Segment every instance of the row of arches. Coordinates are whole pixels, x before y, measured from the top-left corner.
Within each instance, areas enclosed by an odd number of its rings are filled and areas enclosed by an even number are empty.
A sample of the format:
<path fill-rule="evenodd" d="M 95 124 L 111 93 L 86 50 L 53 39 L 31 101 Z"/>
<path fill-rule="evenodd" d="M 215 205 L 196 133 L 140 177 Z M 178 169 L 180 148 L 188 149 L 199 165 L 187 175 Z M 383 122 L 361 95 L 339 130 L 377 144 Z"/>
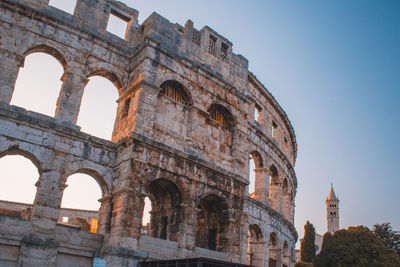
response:
<path fill-rule="evenodd" d="M 228 232 L 230 221 L 230 209 L 226 200 L 214 194 L 209 194 L 199 199 L 194 208 L 185 210 L 185 206 L 190 204 L 184 202 L 184 195 L 175 183 L 165 178 L 158 178 L 146 186 L 147 201 L 143 198 L 144 211 L 142 215 L 143 220 L 142 233 L 157 238 L 179 242 L 189 210 L 195 210 L 195 246 L 218 251 L 227 251 L 229 242 Z M 98 201 L 111 194 L 110 190 L 101 174 L 89 169 L 79 169 L 65 175 L 65 186 L 60 188 L 60 209 L 66 208 L 83 210 L 98 211 L 98 216 L 94 217 L 99 225 L 104 225 L 98 233 L 103 234 L 111 228 L 110 222 L 111 210 L 102 206 L 104 202 Z M 35 187 L 42 182 L 47 183 L 43 179 L 42 163 L 32 154 L 26 151 L 18 149 L 10 149 L 0 154 L 0 168 L 3 173 L 14 173 L 15 177 L 1 177 L 0 198 L 34 205 L 39 190 Z M 67 218 L 63 216 L 65 212 L 60 211 L 58 223 L 75 226 L 83 230 L 91 230 L 91 223 L 90 218 L 73 217 Z M 13 198 L 15 192 L 29 189 L 23 193 L 26 198 Z M 27 216 L 19 217 L 25 219 L 31 219 L 31 213 Z M 0 209 L 0 213 L 4 214 L 4 210 Z M 18 168 L 24 172 L 18 173 Z M 151 207 L 145 207 L 147 202 Z M 8 191 L 13 193 L 7 196 Z M 20 159 L 15 162 L 15 157 Z"/>
<path fill-rule="evenodd" d="M 268 266 L 272 267 L 279 266 L 279 262 L 285 267 L 289 266 L 294 260 L 294 248 L 289 248 L 287 240 L 282 241 L 284 242 L 279 242 L 278 236 L 276 232 L 272 232 L 264 236 L 264 234 L 260 227 L 256 224 L 250 224 L 248 234 L 247 261 L 248 265 L 259 266 L 265 266 L 264 262 L 268 262 Z M 268 258 L 265 257 L 267 249 L 268 251 Z"/>
<path fill-rule="evenodd" d="M 30 48 L 23 54 L 21 64 L 15 63 L 19 66 L 14 84 L 9 84 L 12 88 L 9 98 L 0 100 L 40 113 L 80 125 L 83 131 L 105 139 L 111 140 L 117 109 L 117 100 L 123 87 L 122 79 L 114 73 L 110 64 L 90 63 L 83 69 L 77 69 L 76 63 L 67 61 L 65 56 L 53 48 L 47 45 L 38 45 Z"/>
<path fill-rule="evenodd" d="M 38 191 L 37 187 L 41 178 L 42 172 L 40 162 L 31 154 L 24 151 L 16 150 L 9 150 L 0 154 L 0 169 L 2 174 L 0 178 L 0 200 L 5 200 L 0 211 L 0 213 L 5 215 L 12 214 L 17 217 L 30 220 L 32 215 L 32 210 Z M 85 169 L 79 169 L 70 174 L 66 175 L 65 181 L 65 185 L 62 192 L 60 207 L 61 211 L 59 215 L 58 222 L 89 231 L 96 232 L 100 205 L 99 199 L 108 192 L 107 186 L 99 186 L 100 175 L 91 170 Z M 90 223 L 95 223 L 96 227 L 91 230 Z M 15 201 L 18 205 L 7 204 Z M 83 210 L 83 212 L 74 212 L 74 210 Z M 17 207 L 21 205 L 23 209 Z"/>
<path fill-rule="evenodd" d="M 268 169 L 265 168 L 261 154 L 257 151 L 252 151 L 249 156 L 249 185 L 248 190 L 251 197 L 257 200 L 268 204 L 276 211 L 282 214 L 285 218 L 293 223 L 294 215 L 294 186 L 289 182 L 288 178 L 282 178 L 276 166 L 272 164 Z"/>
<path fill-rule="evenodd" d="M 183 208 L 191 204 L 184 202 L 184 197 L 174 182 L 164 178 L 160 178 L 151 182 L 148 187 L 148 195 L 144 201 L 144 209 L 142 220 L 142 234 L 157 238 L 178 242 L 181 234 L 190 217 L 189 209 Z M 213 194 L 209 194 L 198 201 L 193 210 L 195 210 L 195 246 L 217 251 L 226 251 L 229 243 L 227 233 L 229 226 L 229 206 L 225 200 L 218 196 Z"/>

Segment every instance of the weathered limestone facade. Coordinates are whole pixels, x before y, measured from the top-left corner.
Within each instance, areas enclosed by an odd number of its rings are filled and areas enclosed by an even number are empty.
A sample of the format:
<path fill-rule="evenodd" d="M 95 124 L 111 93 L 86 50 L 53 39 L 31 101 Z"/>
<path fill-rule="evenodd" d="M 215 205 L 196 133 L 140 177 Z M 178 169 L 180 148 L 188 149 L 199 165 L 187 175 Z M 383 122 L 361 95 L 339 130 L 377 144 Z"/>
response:
<path fill-rule="evenodd" d="M 94 257 L 105 259 L 108 266 L 134 266 L 144 259 L 168 259 L 192 257 L 205 257 L 260 266 L 294 266 L 294 250 L 298 235 L 294 227 L 294 201 L 297 185 L 294 169 L 297 147 L 293 129 L 284 111 L 268 91 L 248 69 L 248 62 L 244 57 L 232 53 L 232 44 L 207 26 L 197 31 L 189 20 L 183 28 L 154 13 L 140 26 L 137 20 L 139 12 L 113 0 L 78 0 L 73 16 L 48 5 L 49 0 L 1 0 L 0 6 L 0 157 L 18 154 L 29 158 L 38 168 L 40 177 L 37 183 L 37 194 L 28 218 L 23 219 L 0 214 L 0 266 L 92 266 Z M 53 55 L 64 67 L 63 83 L 59 96 L 55 118 L 50 117 L 10 105 L 17 76 L 26 56 L 37 51 Z M 102 76 L 112 81 L 119 93 L 118 108 L 112 142 L 83 133 L 76 124 L 84 89 L 90 76 Z M 98 214 L 98 233 L 91 233 L 59 223 L 61 201 L 66 180 L 70 175 L 79 172 L 89 174 L 98 182 L 102 190 L 101 207 Z M 127 36 L 123 40 L 105 30 L 111 13 L 128 22 Z M 148 235 L 141 232 L 144 201 L 147 196 L 152 202 L 151 221 Z M 255 192 L 249 195 L 249 156 L 255 161 Z M 254 119 L 255 110 L 259 115 Z"/>

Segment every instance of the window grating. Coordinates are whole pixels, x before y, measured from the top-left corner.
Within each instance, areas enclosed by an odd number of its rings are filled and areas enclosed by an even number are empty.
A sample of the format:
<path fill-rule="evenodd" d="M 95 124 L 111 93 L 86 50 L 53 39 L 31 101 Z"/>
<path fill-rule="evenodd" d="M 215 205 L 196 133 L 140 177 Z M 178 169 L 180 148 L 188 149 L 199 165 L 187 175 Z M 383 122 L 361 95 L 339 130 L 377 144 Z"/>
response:
<path fill-rule="evenodd" d="M 200 45 L 200 35 L 199 31 L 198 31 L 194 29 L 193 28 L 192 42 L 197 45 Z"/>
<path fill-rule="evenodd" d="M 228 127 L 228 122 L 226 118 L 221 110 L 217 108 L 212 108 L 210 112 L 211 118 L 213 120 L 227 127 Z"/>
<path fill-rule="evenodd" d="M 183 94 L 182 93 L 182 89 L 175 85 L 169 83 L 164 85 L 163 84 L 161 94 L 175 101 L 184 105 L 186 105 L 187 102 Z"/>
<path fill-rule="evenodd" d="M 216 44 L 217 38 L 211 35 L 209 37 L 209 43 L 208 52 L 211 54 L 215 55 L 216 53 Z"/>

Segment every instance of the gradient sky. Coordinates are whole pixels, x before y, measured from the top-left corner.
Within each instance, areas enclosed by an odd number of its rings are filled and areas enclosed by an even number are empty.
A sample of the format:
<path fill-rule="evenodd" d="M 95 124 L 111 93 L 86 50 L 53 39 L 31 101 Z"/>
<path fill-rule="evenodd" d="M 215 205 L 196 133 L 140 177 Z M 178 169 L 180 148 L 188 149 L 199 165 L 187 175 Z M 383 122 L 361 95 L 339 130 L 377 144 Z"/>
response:
<path fill-rule="evenodd" d="M 340 226 L 347 227 L 353 225 L 365 225 L 369 227 L 376 223 L 391 222 L 395 230 L 400 230 L 400 177 L 398 169 L 400 165 L 400 147 L 398 139 L 400 128 L 400 108 L 397 103 L 400 95 L 400 1 L 341 0 L 333 1 L 308 0 L 300 1 L 257 1 L 221 0 L 215 1 L 153 0 L 125 1 L 128 5 L 138 10 L 140 23 L 154 11 L 174 22 L 184 25 L 187 19 L 191 19 L 198 30 L 207 25 L 232 42 L 234 53 L 241 54 L 249 60 L 249 68 L 275 97 L 286 112 L 295 129 L 298 145 L 298 155 L 295 168 L 298 181 L 298 189 L 296 198 L 295 223 L 299 236 L 303 237 L 303 226 L 307 220 L 315 225 L 317 233 L 323 234 L 326 230 L 326 211 L 324 202 L 329 192 L 330 183 L 334 184 L 335 191 L 340 200 Z M 106 81 L 91 81 L 95 98 L 99 88 L 109 88 Z M 78 123 L 84 127 L 94 120 L 92 116 L 86 123 L 83 119 Z"/>

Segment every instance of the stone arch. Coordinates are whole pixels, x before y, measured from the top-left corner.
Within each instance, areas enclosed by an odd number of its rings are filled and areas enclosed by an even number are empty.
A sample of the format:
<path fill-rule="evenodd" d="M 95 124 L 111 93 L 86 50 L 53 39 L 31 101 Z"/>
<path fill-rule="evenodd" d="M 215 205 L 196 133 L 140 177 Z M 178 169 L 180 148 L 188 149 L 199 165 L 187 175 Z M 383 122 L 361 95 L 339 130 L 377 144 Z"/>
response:
<path fill-rule="evenodd" d="M 230 129 L 234 128 L 235 122 L 234 117 L 232 113 L 228 108 L 221 104 L 216 103 L 209 106 L 208 111 L 210 115 L 210 119 L 219 123 Z"/>
<path fill-rule="evenodd" d="M 161 94 L 164 87 L 169 86 L 176 88 L 179 93 L 182 94 L 183 97 L 186 103 L 185 102 L 185 106 L 190 106 L 193 102 L 191 95 L 188 89 L 180 82 L 179 81 L 170 79 L 171 80 L 166 80 L 160 84 L 160 88 L 163 89 L 160 91 L 160 95 Z"/>
<path fill-rule="evenodd" d="M 266 177 L 266 172 L 264 166 L 263 159 L 261 155 L 257 150 L 253 150 L 250 154 L 249 167 L 249 182 L 250 180 L 249 191 L 251 197 L 261 202 L 265 203 L 267 199 L 268 185 Z M 252 162 L 254 165 L 254 170 L 252 167 Z M 254 190 L 252 193 L 253 185 L 254 183 Z"/>
<path fill-rule="evenodd" d="M 276 165 L 271 165 L 268 171 L 269 171 L 270 182 L 269 195 L 269 203 L 271 207 L 272 208 L 276 211 L 280 213 L 281 211 L 281 183 L 279 176 L 278 169 L 274 166 Z"/>
<path fill-rule="evenodd" d="M 252 224 L 249 226 L 248 243 L 248 264 L 254 266 L 261 266 L 263 265 L 264 257 L 264 244 L 265 244 L 262 231 L 260 227 L 256 224 Z"/>
<path fill-rule="evenodd" d="M 99 69 L 92 71 L 88 76 L 88 78 L 95 76 L 99 76 L 108 79 L 117 89 L 120 96 L 121 94 L 121 92 L 124 86 L 120 78 L 113 72 L 109 70 L 105 69 Z"/>
<path fill-rule="evenodd" d="M 277 236 L 276 232 L 272 232 L 269 236 L 269 265 L 267 266 L 274 267 L 275 267 L 279 265 L 280 259 L 280 252 L 278 236 Z"/>
<path fill-rule="evenodd" d="M 225 200 L 213 194 L 210 194 L 201 199 L 197 208 L 196 234 L 195 241 L 195 246 L 218 251 L 228 251 L 229 239 L 228 233 L 230 213 L 229 212 L 229 206 Z"/>
<path fill-rule="evenodd" d="M 94 169 L 87 167 L 83 167 L 75 170 L 64 176 L 62 182 L 65 183 L 70 176 L 74 174 L 80 173 L 88 175 L 94 179 L 96 181 L 100 188 L 102 192 L 102 197 L 109 196 L 111 193 L 111 188 L 110 184 L 106 181 L 105 176 L 98 171 Z"/>
<path fill-rule="evenodd" d="M 105 176 L 97 170 L 87 167 L 79 166 L 66 174 L 62 176 L 60 182 L 64 186 L 61 186 L 60 201 L 60 208 L 62 203 L 65 196 L 65 190 L 67 187 L 67 182 L 70 177 L 77 174 L 84 174 L 89 177 L 80 177 L 74 176 L 73 178 L 76 183 L 70 184 L 71 188 L 75 188 L 81 185 L 81 181 L 77 185 L 78 178 L 93 179 L 97 184 L 100 190 L 101 194 L 100 198 L 93 198 L 93 196 L 89 197 L 93 201 L 100 201 L 100 206 L 98 209 L 97 215 L 89 220 L 88 218 L 84 219 L 77 217 L 75 217 L 66 224 L 71 225 L 78 226 L 81 230 L 94 232 L 105 235 L 104 234 L 109 231 L 110 227 L 111 212 L 110 207 L 111 193 L 111 189 L 105 178 Z M 59 215 L 58 221 L 62 223 L 62 212 Z M 91 210 L 95 210 L 95 208 L 85 208 Z M 90 190 L 94 192 L 97 192 L 97 190 Z M 81 163 L 77 165 L 85 165 Z M 71 192 L 69 192 L 69 196 L 71 196 Z"/>
<path fill-rule="evenodd" d="M 40 176 L 42 173 L 42 162 L 40 161 L 38 156 L 31 152 L 20 148 L 19 145 L 13 145 L 0 152 L 0 158 L 10 155 L 19 155 L 24 157 L 28 159 L 35 165 L 38 170 Z"/>
<path fill-rule="evenodd" d="M 10 195 L 4 191 L 5 195 L 2 194 L 2 200 L 13 202 L 21 202 L 29 205 L 33 205 L 37 196 L 37 186 L 41 178 L 42 172 L 42 163 L 37 156 L 33 153 L 24 149 L 19 148 L 18 144 L 13 146 L 10 146 L 6 149 L 0 152 L 0 160 L 9 156 L 19 156 L 23 158 L 11 158 L 7 161 L 2 161 L 2 166 L 7 162 L 6 169 L 2 169 L 2 171 L 7 173 L 12 168 L 16 168 L 13 164 L 17 163 L 20 167 L 27 163 L 32 166 L 32 169 L 27 166 L 27 170 L 32 170 L 32 172 L 20 174 L 17 170 L 12 172 L 17 176 L 11 183 L 5 179 L 1 179 L 0 183 L 3 191 L 5 189 L 14 194 Z M 7 204 L 0 209 L 0 214 L 13 217 L 16 217 L 27 220 L 31 220 L 32 206 L 29 206 L 22 209 L 16 208 L 12 205 L 8 206 Z M 27 162 L 22 162 L 24 160 Z M 35 168 L 37 172 L 34 171 Z"/>
<path fill-rule="evenodd" d="M 150 225 L 148 232 L 149 236 L 157 238 L 169 240 L 177 242 L 179 238 L 180 225 L 183 219 L 182 196 L 181 192 L 175 183 L 165 178 L 158 178 L 148 184 L 148 195 L 151 202 Z"/>
<path fill-rule="evenodd" d="M 33 53 L 41 52 L 49 55 L 52 56 L 59 61 L 59 62 L 63 67 L 64 71 L 65 71 L 69 68 L 68 63 L 66 59 L 61 52 L 60 53 L 57 49 L 45 44 L 41 44 L 39 45 L 35 45 L 29 48 L 25 51 L 24 56 L 25 57 Z"/>

